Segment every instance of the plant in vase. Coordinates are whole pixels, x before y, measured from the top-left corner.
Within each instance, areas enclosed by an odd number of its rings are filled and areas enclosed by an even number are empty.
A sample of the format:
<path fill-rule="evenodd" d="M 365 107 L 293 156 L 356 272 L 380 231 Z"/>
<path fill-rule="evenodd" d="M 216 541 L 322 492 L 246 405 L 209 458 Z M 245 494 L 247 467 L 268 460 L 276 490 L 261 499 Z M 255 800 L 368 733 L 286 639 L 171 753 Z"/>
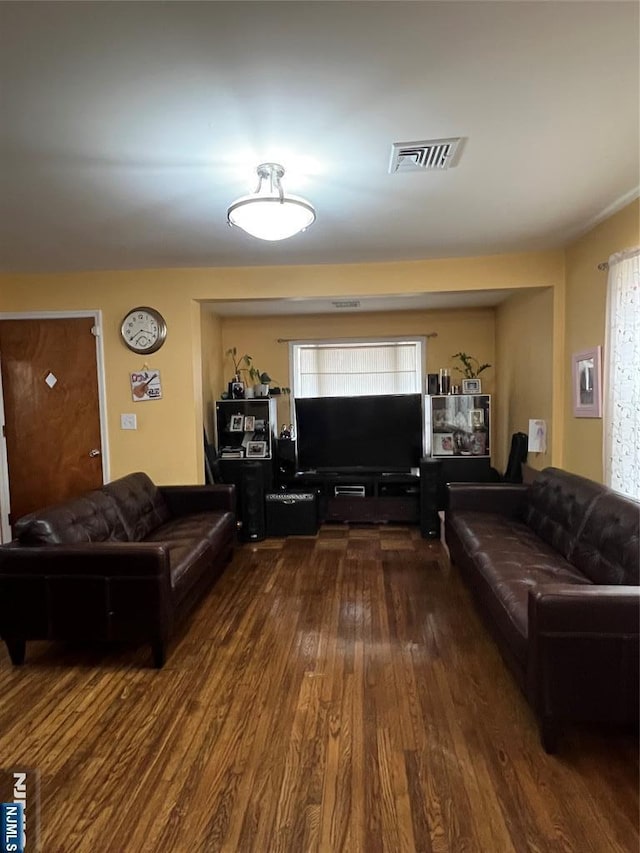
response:
<path fill-rule="evenodd" d="M 261 371 L 255 367 L 251 366 L 248 371 L 251 379 L 254 383 L 253 389 L 255 397 L 269 397 L 269 384 L 273 381 L 266 371 Z"/>
<path fill-rule="evenodd" d="M 475 357 L 471 356 L 464 352 L 459 352 L 450 357 L 453 359 L 458 359 L 463 367 L 454 366 L 454 370 L 461 374 L 464 379 L 472 379 L 476 378 L 485 370 L 492 365 L 488 363 L 481 364 Z"/>
<path fill-rule="evenodd" d="M 252 396 L 252 388 L 250 394 L 247 394 L 248 388 L 248 383 L 243 379 L 246 374 L 250 375 L 252 358 L 246 353 L 238 357 L 236 346 L 226 350 L 225 355 L 231 358 L 234 372 L 232 381 L 228 384 L 228 394 L 230 398 Z"/>

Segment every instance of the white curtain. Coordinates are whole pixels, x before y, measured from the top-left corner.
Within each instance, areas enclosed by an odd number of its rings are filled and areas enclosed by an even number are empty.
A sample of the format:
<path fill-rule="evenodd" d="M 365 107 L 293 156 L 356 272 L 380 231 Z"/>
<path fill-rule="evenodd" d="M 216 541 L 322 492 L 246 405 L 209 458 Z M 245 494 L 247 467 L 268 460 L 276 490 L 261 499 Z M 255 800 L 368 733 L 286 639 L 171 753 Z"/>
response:
<path fill-rule="evenodd" d="M 610 256 L 609 265 L 605 343 L 604 421 L 604 464 L 605 482 L 614 490 L 640 500 L 640 249 L 636 248 Z"/>
<path fill-rule="evenodd" d="M 293 391 L 295 397 L 356 396 L 364 395 L 420 393 L 422 385 L 423 340 L 399 341 L 383 340 L 363 343 L 347 342 L 329 342 L 317 344 L 292 343 Z"/>

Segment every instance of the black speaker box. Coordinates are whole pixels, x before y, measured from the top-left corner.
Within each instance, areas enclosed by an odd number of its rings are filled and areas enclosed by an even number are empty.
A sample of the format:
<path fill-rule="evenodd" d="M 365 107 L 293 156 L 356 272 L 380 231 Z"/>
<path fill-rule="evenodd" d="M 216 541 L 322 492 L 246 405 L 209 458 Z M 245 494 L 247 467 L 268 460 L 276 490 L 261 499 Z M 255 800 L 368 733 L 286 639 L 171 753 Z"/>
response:
<path fill-rule="evenodd" d="M 287 487 L 293 481 L 296 471 L 296 445 L 295 441 L 287 439 L 278 439 L 277 444 L 277 458 L 278 480 L 279 485 Z"/>
<path fill-rule="evenodd" d="M 315 535 L 318 530 L 317 501 L 316 493 L 268 493 L 265 498 L 266 504 L 266 520 L 267 532 L 268 536 Z"/>
<path fill-rule="evenodd" d="M 439 395 L 439 375 L 430 373 L 427 376 L 427 395 Z"/>
<path fill-rule="evenodd" d="M 421 533 L 424 538 L 440 538 L 440 518 L 438 512 L 439 494 L 440 460 L 425 456 L 420 463 L 420 523 Z"/>
<path fill-rule="evenodd" d="M 242 541 L 258 541 L 266 538 L 265 507 L 265 486 L 264 467 L 260 462 L 245 461 L 242 466 L 242 477 L 240 491 L 240 514 L 242 521 L 239 535 Z"/>

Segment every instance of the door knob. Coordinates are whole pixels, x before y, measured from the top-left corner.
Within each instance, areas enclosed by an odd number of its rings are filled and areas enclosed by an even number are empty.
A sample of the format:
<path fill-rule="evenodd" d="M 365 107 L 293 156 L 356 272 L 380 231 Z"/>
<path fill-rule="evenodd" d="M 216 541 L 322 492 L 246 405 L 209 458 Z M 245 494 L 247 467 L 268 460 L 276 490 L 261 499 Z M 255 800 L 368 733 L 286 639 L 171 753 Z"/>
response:
<path fill-rule="evenodd" d="M 88 455 L 92 458 L 96 457 L 101 455 L 101 451 L 99 449 L 95 448 L 91 450 L 90 450 Z"/>

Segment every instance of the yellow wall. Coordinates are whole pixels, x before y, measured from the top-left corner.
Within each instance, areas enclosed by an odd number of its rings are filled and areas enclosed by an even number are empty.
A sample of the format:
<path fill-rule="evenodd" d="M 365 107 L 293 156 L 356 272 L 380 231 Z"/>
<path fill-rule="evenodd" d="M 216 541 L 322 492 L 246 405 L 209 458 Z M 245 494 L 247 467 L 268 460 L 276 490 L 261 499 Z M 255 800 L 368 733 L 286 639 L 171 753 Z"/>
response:
<path fill-rule="evenodd" d="M 640 245 L 640 201 L 637 200 L 599 225 L 568 247 L 566 251 L 566 333 L 565 356 L 562 364 L 556 367 L 562 371 L 566 390 L 564 412 L 564 467 L 568 470 L 599 482 L 603 480 L 602 449 L 603 433 L 601 419 L 574 418 L 573 413 L 571 363 L 572 354 L 604 343 L 607 272 L 598 270 L 598 264 L 607 260 L 612 253 Z"/>
<path fill-rule="evenodd" d="M 436 333 L 437 337 L 428 338 L 426 372 L 437 372 L 440 367 L 453 367 L 451 356 L 461 349 L 477 357 L 480 361 L 495 364 L 494 341 L 494 308 L 481 309 L 420 311 L 358 314 L 304 315 L 269 317 L 245 317 L 223 318 L 222 325 L 223 350 L 236 346 L 239 353 L 249 353 L 259 369 L 264 370 L 279 384 L 290 386 L 289 365 L 289 348 L 287 343 L 278 343 L 278 338 L 293 340 L 387 336 L 415 336 Z M 278 425 L 292 420 L 289 405 L 289 398 L 278 399 Z M 494 393 L 494 371 L 492 367 L 482 374 L 484 393 Z M 225 362 L 225 379 L 231 379 L 232 366 L 228 358 Z"/>
<path fill-rule="evenodd" d="M 202 397 L 204 424 L 209 442 L 214 444 L 215 436 L 215 401 L 219 398 L 224 386 L 224 381 L 222 359 L 222 324 L 220 318 L 209 310 L 201 310 L 202 380 Z"/>
<path fill-rule="evenodd" d="M 498 366 L 497 381 L 499 390 L 494 407 L 494 432 L 496 439 L 492 455 L 494 465 L 502 473 L 506 467 L 512 434 L 517 431 L 528 433 L 528 420 L 534 418 L 547 420 L 547 453 L 528 453 L 528 465 L 539 470 L 551 463 L 551 441 L 553 433 L 553 354 L 551 345 L 553 328 L 553 289 L 544 289 L 519 293 L 509 298 L 496 309 L 496 358 Z"/>
<path fill-rule="evenodd" d="M 563 279 L 563 252 L 548 252 L 379 264 L 197 269 L 175 269 L 55 274 L 5 274 L 0 276 L 0 312 L 89 309 L 102 311 L 108 417 L 107 424 L 112 478 L 134 470 L 146 470 L 157 483 L 203 482 L 203 453 L 202 440 L 203 408 L 202 333 L 199 302 L 204 300 L 356 295 L 367 294 L 399 294 L 562 285 Z M 161 372 L 164 399 L 132 404 L 128 375 L 143 365 L 144 359 L 129 352 L 119 339 L 119 326 L 126 311 L 139 304 L 149 304 L 163 313 L 169 329 L 164 347 L 148 360 L 149 366 Z M 138 416 L 138 432 L 120 430 L 120 413 L 134 411 Z M 259 365 L 284 382 L 280 363 Z M 320 334 L 333 333 L 324 326 Z M 262 354 L 253 351 L 258 361 Z"/>

